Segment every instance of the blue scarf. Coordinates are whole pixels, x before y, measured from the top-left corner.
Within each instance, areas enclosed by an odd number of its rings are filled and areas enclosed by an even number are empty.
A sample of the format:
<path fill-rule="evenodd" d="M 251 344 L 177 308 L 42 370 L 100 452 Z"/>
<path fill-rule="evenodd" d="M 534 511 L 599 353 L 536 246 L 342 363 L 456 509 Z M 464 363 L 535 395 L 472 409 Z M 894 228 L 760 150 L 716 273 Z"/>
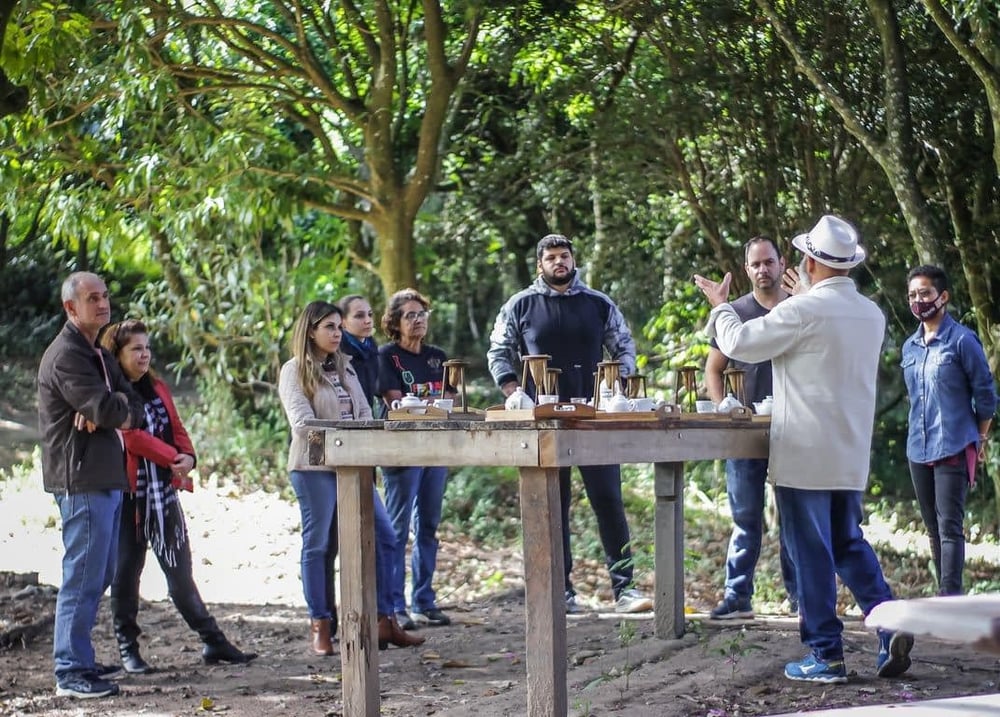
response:
<path fill-rule="evenodd" d="M 348 344 L 356 349 L 362 356 L 366 360 L 371 358 L 377 353 L 377 347 L 373 338 L 369 337 L 360 340 L 353 335 L 345 331 L 343 334 L 343 338 Z"/>

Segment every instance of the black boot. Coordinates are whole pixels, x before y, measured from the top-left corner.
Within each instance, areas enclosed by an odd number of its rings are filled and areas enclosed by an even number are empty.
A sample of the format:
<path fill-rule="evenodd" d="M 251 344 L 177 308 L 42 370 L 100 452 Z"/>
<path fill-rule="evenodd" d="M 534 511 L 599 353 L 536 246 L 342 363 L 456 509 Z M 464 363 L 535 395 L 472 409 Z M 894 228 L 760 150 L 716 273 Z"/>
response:
<path fill-rule="evenodd" d="M 208 665 L 212 665 L 220 663 L 243 664 L 250 662 L 257 657 L 257 653 L 244 653 L 228 641 L 222 634 L 205 641 L 202 653 L 203 662 Z"/>
<path fill-rule="evenodd" d="M 123 670 L 130 674 L 149 674 L 155 672 L 155 668 L 150 665 L 142 658 L 137 644 L 133 642 L 128 644 L 120 642 L 119 648 Z"/>

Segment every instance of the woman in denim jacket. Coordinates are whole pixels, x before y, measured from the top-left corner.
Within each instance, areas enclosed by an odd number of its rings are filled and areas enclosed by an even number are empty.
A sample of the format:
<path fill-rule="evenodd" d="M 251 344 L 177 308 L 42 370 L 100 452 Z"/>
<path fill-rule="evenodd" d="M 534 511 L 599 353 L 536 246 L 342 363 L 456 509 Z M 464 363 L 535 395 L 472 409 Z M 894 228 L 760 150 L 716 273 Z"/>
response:
<path fill-rule="evenodd" d="M 940 267 L 926 265 L 913 268 L 908 274 L 908 299 L 911 311 L 920 322 L 920 328 L 903 343 L 901 364 L 910 402 L 907 454 L 911 476 L 923 520 L 927 527 L 940 595 L 961 595 L 965 548 L 963 525 L 965 500 L 969 486 L 974 483 L 976 462 L 985 460 L 985 444 L 997 404 L 995 385 L 981 342 L 975 333 L 953 319 L 947 311 L 950 294 L 947 276 Z"/>

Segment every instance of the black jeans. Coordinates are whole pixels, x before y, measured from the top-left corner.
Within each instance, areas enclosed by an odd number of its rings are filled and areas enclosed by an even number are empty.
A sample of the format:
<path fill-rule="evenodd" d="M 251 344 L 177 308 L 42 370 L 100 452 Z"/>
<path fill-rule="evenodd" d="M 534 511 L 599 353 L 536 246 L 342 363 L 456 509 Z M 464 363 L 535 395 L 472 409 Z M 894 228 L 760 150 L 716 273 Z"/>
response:
<path fill-rule="evenodd" d="M 964 453 L 959 456 L 958 465 L 939 464 L 934 466 L 909 462 L 911 478 L 919 504 L 921 514 L 929 535 L 932 557 L 937 573 L 939 584 L 939 595 L 962 595 L 962 591 L 965 545 L 963 526 L 965 501 L 969 484 L 969 478 Z"/>
<path fill-rule="evenodd" d="M 616 465 L 579 466 L 587 496 L 596 518 L 607 565 L 611 576 L 613 594 L 616 600 L 631 584 L 633 579 L 633 568 L 629 546 L 630 535 L 622 498 L 620 466 Z M 566 592 L 574 592 L 570 576 L 573 564 L 570 543 L 569 517 L 572 495 L 569 466 L 559 470 L 562 516 L 562 534 Z"/>
<path fill-rule="evenodd" d="M 143 526 L 144 516 L 140 515 L 137 523 L 135 494 L 126 493 L 123 500 L 115 577 L 111 586 L 111 607 L 116 637 L 121 647 L 134 647 L 141 632 L 137 622 L 139 603 L 139 585 L 147 554 L 147 542 Z M 205 644 L 218 644 L 225 639 L 215 620 L 208 611 L 193 580 L 192 559 L 189 540 L 185 530 L 185 542 L 176 552 L 176 565 L 171 566 L 158 556 L 158 561 L 166 579 L 170 598 L 190 628 L 196 631 Z M 165 530 L 168 536 L 182 519 L 180 503 L 174 502 L 165 507 Z"/>

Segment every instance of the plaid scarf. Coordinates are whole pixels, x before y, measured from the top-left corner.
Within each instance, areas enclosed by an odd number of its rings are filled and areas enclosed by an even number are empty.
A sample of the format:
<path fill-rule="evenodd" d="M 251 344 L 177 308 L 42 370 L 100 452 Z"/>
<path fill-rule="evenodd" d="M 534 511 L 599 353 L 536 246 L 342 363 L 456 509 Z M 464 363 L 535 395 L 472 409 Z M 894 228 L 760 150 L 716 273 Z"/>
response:
<path fill-rule="evenodd" d="M 177 552 L 186 541 L 186 528 L 182 511 L 178 509 L 169 511 L 170 523 L 168 527 L 168 506 L 179 503 L 177 493 L 172 485 L 169 469 L 160 467 L 147 458 L 140 458 L 137 473 L 136 496 L 136 521 L 141 524 L 147 541 L 155 554 L 171 567 L 175 567 L 177 563 Z M 152 435 L 165 440 L 172 436 L 169 417 L 162 399 L 155 393 L 143 403 L 145 416 L 143 428 Z"/>

